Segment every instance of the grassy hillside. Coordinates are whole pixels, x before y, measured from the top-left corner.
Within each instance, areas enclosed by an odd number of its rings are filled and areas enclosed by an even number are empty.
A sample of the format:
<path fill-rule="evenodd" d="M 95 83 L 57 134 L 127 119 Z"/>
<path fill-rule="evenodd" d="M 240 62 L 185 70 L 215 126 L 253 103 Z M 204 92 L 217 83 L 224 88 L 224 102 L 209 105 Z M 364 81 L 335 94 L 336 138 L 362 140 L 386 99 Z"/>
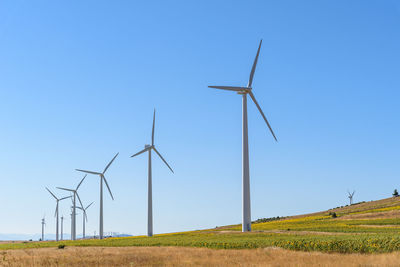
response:
<path fill-rule="evenodd" d="M 241 225 L 235 225 L 206 230 L 156 235 L 150 238 L 142 236 L 118 238 L 110 238 L 103 240 L 86 240 L 55 242 L 36 242 L 0 244 L 0 249 L 27 248 L 54 247 L 61 243 L 71 246 L 179 246 L 234 249 L 248 248 L 259 248 L 273 246 L 296 250 L 351 253 L 356 252 L 366 253 L 379 252 L 388 252 L 400 250 L 400 197 L 355 204 L 350 206 L 341 207 L 321 212 L 297 216 L 293 216 L 271 221 L 253 224 L 253 233 L 240 233 Z"/>

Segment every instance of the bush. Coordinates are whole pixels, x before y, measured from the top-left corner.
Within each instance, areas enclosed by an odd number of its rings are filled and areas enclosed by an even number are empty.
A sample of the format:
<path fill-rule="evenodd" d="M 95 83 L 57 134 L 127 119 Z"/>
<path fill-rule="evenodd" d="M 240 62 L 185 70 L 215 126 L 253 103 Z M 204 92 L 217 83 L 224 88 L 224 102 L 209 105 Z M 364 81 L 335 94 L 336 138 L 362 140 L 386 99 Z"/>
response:
<path fill-rule="evenodd" d="M 58 249 L 64 249 L 65 248 L 65 244 L 59 244 L 58 247 Z"/>
<path fill-rule="evenodd" d="M 396 190 L 398 189 L 395 189 L 392 195 L 394 196 L 392 197 L 398 197 L 399 195 L 398 191 Z"/>

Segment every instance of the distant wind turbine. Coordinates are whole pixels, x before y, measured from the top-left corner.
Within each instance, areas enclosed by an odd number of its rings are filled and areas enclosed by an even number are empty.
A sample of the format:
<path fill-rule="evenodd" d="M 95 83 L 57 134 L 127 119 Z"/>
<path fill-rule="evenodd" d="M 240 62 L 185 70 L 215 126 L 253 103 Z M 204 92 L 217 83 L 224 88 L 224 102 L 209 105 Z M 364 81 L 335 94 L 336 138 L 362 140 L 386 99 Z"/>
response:
<path fill-rule="evenodd" d="M 352 193 L 350 193 L 347 189 L 348 196 L 350 203 L 351 206 L 353 203 L 353 197 L 355 193 L 355 191 L 354 189 Z"/>
<path fill-rule="evenodd" d="M 61 201 L 65 199 L 72 197 L 70 196 L 59 199 L 46 187 L 47 191 L 55 198 L 56 202 L 55 216 L 56 218 L 56 241 L 59 241 L 59 201 Z"/>
<path fill-rule="evenodd" d="M 130 157 L 134 157 L 148 151 L 148 230 L 148 236 L 152 236 L 153 234 L 153 221 L 152 202 L 152 168 L 151 153 L 152 149 L 161 159 L 167 166 L 171 171 L 173 174 L 173 171 L 169 164 L 166 161 L 158 151 L 155 146 L 154 143 L 155 118 L 155 111 L 154 109 L 153 120 L 152 134 L 151 141 L 151 145 L 146 144 L 144 149 L 133 155 Z"/>
<path fill-rule="evenodd" d="M 84 209 L 82 205 L 82 207 L 77 207 L 77 208 L 82 210 L 83 212 L 83 217 L 82 215 L 83 219 L 83 239 L 85 239 L 85 221 L 88 221 L 87 217 L 87 213 L 86 212 L 89 207 L 93 204 L 93 202 L 91 203 L 85 208 Z"/>
<path fill-rule="evenodd" d="M 113 162 L 118 155 L 120 153 L 117 153 L 111 161 L 107 165 L 102 173 L 98 172 L 88 171 L 87 170 L 75 169 L 78 171 L 91 174 L 98 175 L 100 178 L 100 216 L 99 220 L 100 222 L 99 231 L 99 235 L 100 239 L 103 239 L 104 235 L 103 234 L 103 181 L 104 181 L 111 196 L 112 200 L 114 200 L 114 199 L 107 181 L 104 175 L 107 170 Z M 84 206 L 82 205 L 81 205 L 82 207 Z"/>
<path fill-rule="evenodd" d="M 59 189 L 71 192 L 73 193 L 73 203 L 72 218 L 71 225 L 72 229 L 71 234 L 71 238 L 72 240 L 76 240 L 76 197 L 78 197 L 78 199 L 82 207 L 82 203 L 78 193 L 77 192 L 77 191 L 86 177 L 87 176 L 86 174 L 75 189 L 71 189 L 59 187 L 56 187 Z"/>
<path fill-rule="evenodd" d="M 252 84 L 255 71 L 262 43 L 261 39 L 256 56 L 254 60 L 249 79 L 247 87 L 229 86 L 207 86 L 211 88 L 226 90 L 237 92 L 238 94 L 242 95 L 242 163 L 242 221 L 242 231 L 244 232 L 251 231 L 251 216 L 250 193 L 250 186 L 249 163 L 248 134 L 247 103 L 247 95 L 249 95 L 253 101 L 267 125 L 276 142 L 277 139 L 268 121 L 256 99 L 252 91 Z"/>

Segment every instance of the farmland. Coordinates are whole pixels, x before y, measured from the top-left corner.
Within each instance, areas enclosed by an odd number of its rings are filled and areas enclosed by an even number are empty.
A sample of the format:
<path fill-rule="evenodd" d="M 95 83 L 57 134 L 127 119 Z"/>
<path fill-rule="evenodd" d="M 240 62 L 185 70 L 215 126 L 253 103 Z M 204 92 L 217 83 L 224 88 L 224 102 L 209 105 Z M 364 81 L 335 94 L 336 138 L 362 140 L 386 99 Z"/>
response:
<path fill-rule="evenodd" d="M 266 222 L 253 224 L 253 233 L 240 233 L 241 225 L 226 226 L 213 229 L 177 233 L 161 234 L 150 237 L 142 236 L 115 238 L 70 241 L 54 242 L 33 242 L 0 244 L 0 250 L 28 248 L 43 248 L 56 247 L 61 243 L 67 246 L 90 247 L 139 247 L 143 246 L 150 247 L 168 246 L 179 247 L 188 247 L 220 249 L 251 249 L 273 247 L 278 247 L 291 250 L 348 253 L 386 253 L 400 250 L 400 198 L 390 198 L 377 201 L 366 202 L 306 215 L 294 216 Z"/>

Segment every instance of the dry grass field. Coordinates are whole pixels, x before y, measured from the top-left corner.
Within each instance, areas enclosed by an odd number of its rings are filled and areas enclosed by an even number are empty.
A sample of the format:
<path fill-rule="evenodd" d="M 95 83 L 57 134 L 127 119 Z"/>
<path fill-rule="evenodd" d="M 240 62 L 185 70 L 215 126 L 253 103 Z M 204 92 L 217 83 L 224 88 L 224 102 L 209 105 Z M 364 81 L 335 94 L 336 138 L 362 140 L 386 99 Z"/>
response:
<path fill-rule="evenodd" d="M 249 249 L 241 250 L 219 250 L 203 248 L 173 247 L 67 247 L 63 249 L 52 248 L 32 249 L 10 250 L 0 251 L 0 266 L 200 266 L 313 266 L 399 266 L 400 262 L 400 253 L 380 254 L 331 254 L 316 252 L 306 252 L 290 251 L 278 248 Z"/>
<path fill-rule="evenodd" d="M 239 225 L 224 226 L 213 229 L 156 235 L 152 237 L 141 236 L 114 238 L 53 242 L 0 242 L 0 266 L 199 266 L 360 266 L 400 266 L 400 197 L 360 203 L 349 206 L 340 207 L 317 213 L 275 219 L 253 224 L 253 231 L 249 233 L 241 233 Z M 57 249 L 60 244 L 67 246 L 63 249 Z"/>

